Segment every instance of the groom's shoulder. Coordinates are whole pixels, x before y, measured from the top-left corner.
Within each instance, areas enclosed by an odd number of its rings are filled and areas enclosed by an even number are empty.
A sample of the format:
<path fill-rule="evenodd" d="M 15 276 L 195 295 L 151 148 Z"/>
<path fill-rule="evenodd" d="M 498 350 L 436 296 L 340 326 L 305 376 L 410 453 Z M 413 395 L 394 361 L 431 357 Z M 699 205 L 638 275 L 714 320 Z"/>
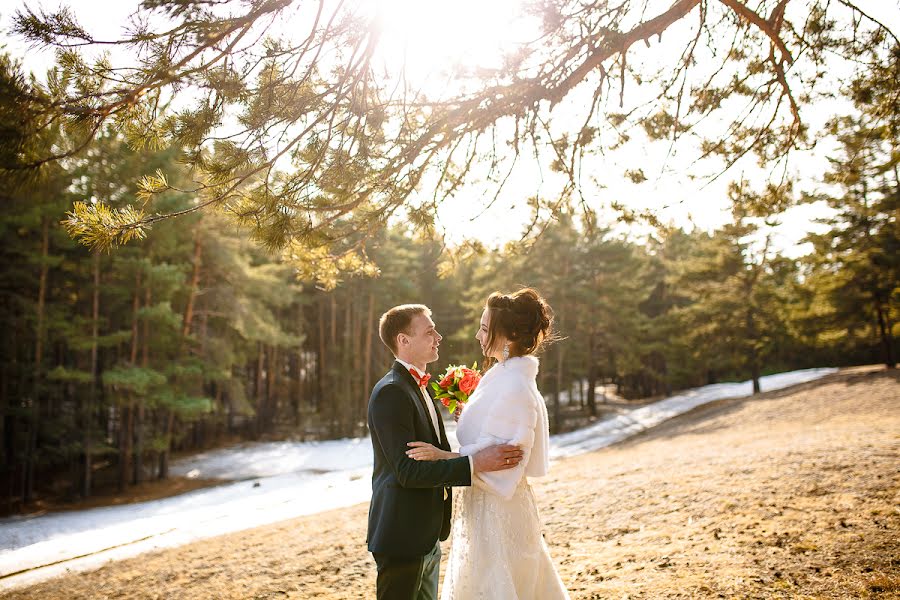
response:
<path fill-rule="evenodd" d="M 399 387 L 401 383 L 400 375 L 392 368 L 377 382 L 373 389 L 372 395 L 373 397 L 386 388 L 394 387 L 395 386 Z"/>
<path fill-rule="evenodd" d="M 398 375 L 392 365 L 378 382 L 376 386 L 390 383 L 396 381 Z"/>
<path fill-rule="evenodd" d="M 401 382 L 400 377 L 395 373 L 388 372 L 373 388 L 369 401 L 369 412 L 373 411 L 393 413 L 401 407 L 405 407 L 409 402 L 408 397 L 409 393 L 406 388 Z"/>

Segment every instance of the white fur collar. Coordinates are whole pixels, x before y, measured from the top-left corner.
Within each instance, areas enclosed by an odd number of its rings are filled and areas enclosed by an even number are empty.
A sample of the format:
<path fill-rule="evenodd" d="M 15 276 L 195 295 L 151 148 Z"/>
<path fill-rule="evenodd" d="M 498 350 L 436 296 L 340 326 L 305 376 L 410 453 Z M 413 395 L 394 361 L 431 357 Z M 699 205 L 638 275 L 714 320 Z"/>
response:
<path fill-rule="evenodd" d="M 507 371 L 510 370 L 518 372 L 524 376 L 532 379 L 537 376 L 540 360 L 532 355 L 518 357 L 512 357 L 493 366 L 491 370 Z"/>

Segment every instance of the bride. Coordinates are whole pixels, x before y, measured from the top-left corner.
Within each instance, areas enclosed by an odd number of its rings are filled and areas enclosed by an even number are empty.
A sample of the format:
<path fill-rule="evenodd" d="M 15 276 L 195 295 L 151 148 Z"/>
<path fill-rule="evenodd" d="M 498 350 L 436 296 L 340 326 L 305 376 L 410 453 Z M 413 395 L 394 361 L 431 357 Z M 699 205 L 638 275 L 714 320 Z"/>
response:
<path fill-rule="evenodd" d="M 509 295 L 494 292 L 487 300 L 476 337 L 486 357 L 497 362 L 485 374 L 458 420 L 457 437 L 461 445 L 459 453 L 447 452 L 423 442 L 411 442 L 407 455 L 417 460 L 439 460 L 474 454 L 486 447 L 499 443 L 519 445 L 525 453 L 522 462 L 515 468 L 493 472 L 479 472 L 473 476 L 472 487 L 462 488 L 457 501 L 450 556 L 440 600 L 465 600 L 487 598 L 492 600 L 559 599 L 568 595 L 554 567 L 541 533 L 541 525 L 533 492 L 527 478 L 546 476 L 549 465 L 548 412 L 535 383 L 539 362 L 534 355 L 547 339 L 551 329 L 552 313 L 547 303 L 532 289 L 526 288 Z"/>

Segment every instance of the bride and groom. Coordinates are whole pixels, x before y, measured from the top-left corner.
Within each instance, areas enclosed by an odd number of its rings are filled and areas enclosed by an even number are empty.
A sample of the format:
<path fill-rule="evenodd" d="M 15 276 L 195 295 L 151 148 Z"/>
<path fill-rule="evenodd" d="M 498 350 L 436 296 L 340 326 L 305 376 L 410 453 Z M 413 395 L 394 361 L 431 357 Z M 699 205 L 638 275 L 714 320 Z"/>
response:
<path fill-rule="evenodd" d="M 377 598 L 390 600 L 437 599 L 441 552 L 439 542 L 450 536 L 453 487 L 458 487 L 457 514 L 452 528 L 453 538 L 441 600 L 466 600 L 480 598 L 496 600 L 569 598 L 542 538 L 536 502 L 527 478 L 545 476 L 550 465 L 547 409 L 535 383 L 539 360 L 534 355 L 550 334 L 552 314 L 548 305 L 534 290 L 527 288 L 510 295 L 494 293 L 487 299 L 476 336 L 486 357 L 495 363 L 485 374 L 457 420 L 458 452 L 451 452 L 442 421 L 427 386 L 426 364 L 436 361 L 441 338 L 425 305 L 403 305 L 390 309 L 381 317 L 378 334 L 396 358 L 391 370 L 374 386 L 368 405 L 368 423 L 374 451 L 373 492 L 369 511 L 367 543 L 377 565 Z"/>

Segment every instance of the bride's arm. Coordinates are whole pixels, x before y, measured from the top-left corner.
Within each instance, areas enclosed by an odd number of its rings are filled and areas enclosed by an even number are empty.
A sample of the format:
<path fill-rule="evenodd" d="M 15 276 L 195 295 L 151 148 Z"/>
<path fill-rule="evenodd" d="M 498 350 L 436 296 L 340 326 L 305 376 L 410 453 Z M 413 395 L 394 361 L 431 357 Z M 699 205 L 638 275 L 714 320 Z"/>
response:
<path fill-rule="evenodd" d="M 459 450 L 459 454 L 463 456 L 473 456 L 480 451 L 493 445 L 505 443 L 509 440 L 504 439 L 494 438 L 491 436 L 481 435 L 478 440 L 474 443 L 466 445 L 462 445 Z"/>
<path fill-rule="evenodd" d="M 537 421 L 537 408 L 528 390 L 521 387 L 506 391 L 492 403 L 492 409 L 484 421 L 481 434 L 476 443 L 460 448 L 460 454 L 466 455 L 495 444 L 509 443 L 520 447 L 524 454 L 522 461 L 515 467 L 507 470 L 491 472 L 476 472 L 473 477 L 472 484 L 485 490 L 508 499 L 512 497 L 516 488 L 523 477 L 534 443 L 535 429 Z"/>

